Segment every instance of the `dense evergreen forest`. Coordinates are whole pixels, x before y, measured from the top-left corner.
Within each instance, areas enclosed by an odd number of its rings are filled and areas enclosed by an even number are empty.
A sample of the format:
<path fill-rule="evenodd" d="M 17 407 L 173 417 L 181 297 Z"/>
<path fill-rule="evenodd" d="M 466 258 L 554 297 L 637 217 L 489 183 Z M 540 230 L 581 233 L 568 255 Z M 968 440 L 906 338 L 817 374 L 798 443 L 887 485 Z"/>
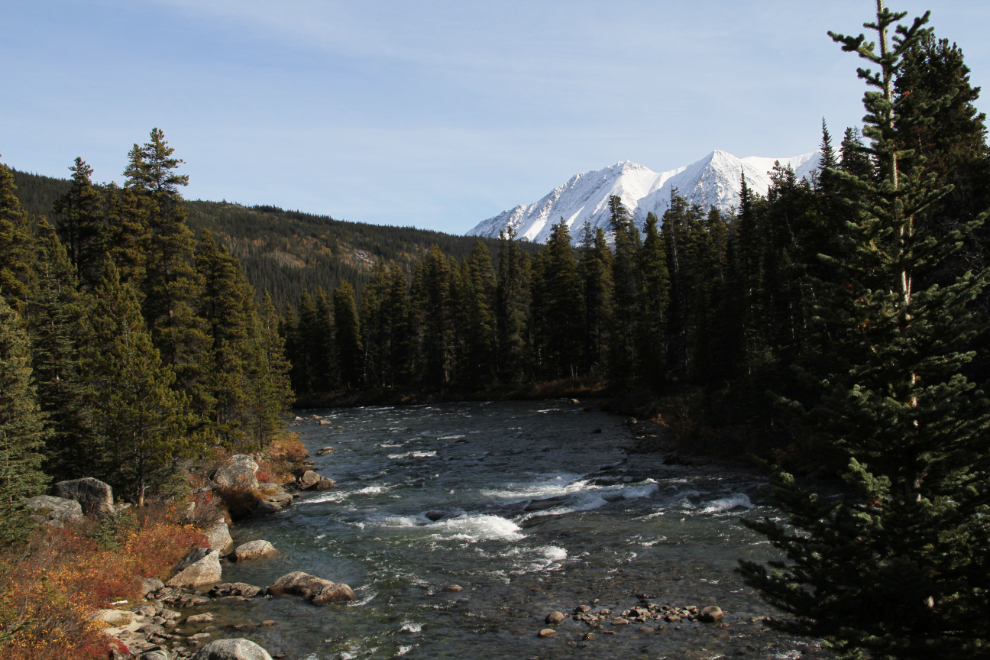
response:
<path fill-rule="evenodd" d="M 54 227 L 45 216 L 28 216 L 21 207 L 12 171 L 0 165 L 0 506 L 5 523 L 0 533 L 6 541 L 22 538 L 26 528 L 22 497 L 41 493 L 49 481 L 93 476 L 111 484 L 119 494 L 136 503 L 183 488 L 177 461 L 198 456 L 220 447 L 244 451 L 264 446 L 282 429 L 284 413 L 293 398 L 275 308 L 268 295 L 258 299 L 238 260 L 206 230 L 195 241 L 179 189 L 188 182 L 177 170 L 181 164 L 156 128 L 147 143 L 130 151 L 124 187 L 96 187 L 86 162 L 77 158 L 69 186 L 36 186 L 27 197 L 37 204 L 52 204 Z"/>
<path fill-rule="evenodd" d="M 330 292 L 345 280 L 352 284 L 360 300 L 365 285 L 371 278 L 373 265 L 377 260 L 395 261 L 410 276 L 413 264 L 425 257 L 431 245 L 437 245 L 447 254 L 461 258 L 469 255 L 477 239 L 409 227 L 382 226 L 337 220 L 330 217 L 285 210 L 272 206 L 245 206 L 233 203 L 195 200 L 181 200 L 187 211 L 186 223 L 198 236 L 206 229 L 241 263 L 260 300 L 266 290 L 276 306 L 281 309 L 286 303 L 298 304 L 303 291 L 321 288 Z M 52 207 L 71 187 L 72 181 L 12 170 L 22 209 L 31 217 L 45 216 L 59 220 Z M 528 244 L 523 249 L 534 254 L 540 247 Z M 483 239 L 491 248 L 496 241 Z"/>

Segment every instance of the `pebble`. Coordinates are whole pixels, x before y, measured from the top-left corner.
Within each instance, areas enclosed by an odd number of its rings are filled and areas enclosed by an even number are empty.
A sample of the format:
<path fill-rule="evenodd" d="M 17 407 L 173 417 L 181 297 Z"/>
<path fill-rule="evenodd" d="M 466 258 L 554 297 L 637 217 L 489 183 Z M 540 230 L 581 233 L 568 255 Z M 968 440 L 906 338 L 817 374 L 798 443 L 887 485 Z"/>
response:
<path fill-rule="evenodd" d="M 553 612 L 549 614 L 545 617 L 545 624 L 558 624 L 566 618 L 564 614 L 558 611 L 559 612 Z"/>
<path fill-rule="evenodd" d="M 443 592 L 453 593 L 457 593 L 461 592 L 465 589 L 458 585 L 454 584 L 443 588 Z"/>
<path fill-rule="evenodd" d="M 556 636 L 557 633 L 554 629 L 544 628 L 539 631 L 538 635 L 545 638 L 552 637 Z"/>

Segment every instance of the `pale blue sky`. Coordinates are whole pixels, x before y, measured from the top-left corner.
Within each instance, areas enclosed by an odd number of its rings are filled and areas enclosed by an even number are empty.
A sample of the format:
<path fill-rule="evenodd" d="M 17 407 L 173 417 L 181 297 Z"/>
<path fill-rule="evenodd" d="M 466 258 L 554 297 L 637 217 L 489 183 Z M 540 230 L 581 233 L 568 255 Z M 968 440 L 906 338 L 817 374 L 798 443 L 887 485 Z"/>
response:
<path fill-rule="evenodd" d="M 858 61 L 829 40 L 827 29 L 858 34 L 875 5 L 869 0 L 705 2 L 536 0 L 485 3 L 445 0 L 376 2 L 215 0 L 4 0 L 0 20 L 0 152 L 4 163 L 23 170 L 64 177 L 76 155 L 91 163 L 98 181 L 121 180 L 128 149 L 160 126 L 191 177 L 186 197 L 271 204 L 357 221 L 425 227 L 456 233 L 517 204 L 534 202 L 574 174 L 629 159 L 660 171 L 688 164 L 719 148 L 739 156 L 794 156 L 817 148 L 823 115 L 835 136 L 860 120 L 862 87 L 854 74 Z M 930 8 L 936 33 L 962 46 L 975 84 L 990 90 L 990 3 L 983 0 L 901 0 L 890 7 L 918 14 Z"/>

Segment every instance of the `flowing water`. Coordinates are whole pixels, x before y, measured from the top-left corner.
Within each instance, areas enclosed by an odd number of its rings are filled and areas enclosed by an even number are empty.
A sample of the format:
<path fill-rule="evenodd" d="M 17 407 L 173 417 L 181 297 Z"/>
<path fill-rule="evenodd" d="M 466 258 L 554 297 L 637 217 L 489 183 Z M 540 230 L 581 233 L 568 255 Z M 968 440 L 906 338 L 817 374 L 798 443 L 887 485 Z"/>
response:
<path fill-rule="evenodd" d="M 305 422 L 296 427 L 313 457 L 321 446 L 334 446 L 332 454 L 315 459 L 317 471 L 337 481 L 335 490 L 304 494 L 289 510 L 237 525 L 233 532 L 237 544 L 263 537 L 283 553 L 278 558 L 224 567 L 224 580 L 267 586 L 286 572 L 302 571 L 353 587 L 358 601 L 318 608 L 295 597 L 270 598 L 222 610 L 227 622 L 252 623 L 275 619 L 278 625 L 244 633 L 270 651 L 295 659 L 352 658 L 716 658 L 721 657 L 788 658 L 819 651 L 814 643 L 769 632 L 756 618 L 773 614 L 733 572 L 739 557 L 766 560 L 773 552 L 765 541 L 740 525 L 738 519 L 776 514 L 760 495 L 761 476 L 720 467 L 667 466 L 657 454 L 630 454 L 632 436 L 618 418 L 564 402 L 489 403 L 309 411 L 332 420 L 331 427 Z M 725 613 L 725 625 L 655 622 L 618 627 L 603 626 L 591 640 L 581 639 L 589 625 L 569 618 L 560 624 L 553 639 L 536 636 L 549 612 L 571 612 L 581 603 L 618 612 L 637 605 L 644 594 L 653 603 L 681 606 L 718 604 Z M 463 592 L 442 591 L 455 583 Z"/>

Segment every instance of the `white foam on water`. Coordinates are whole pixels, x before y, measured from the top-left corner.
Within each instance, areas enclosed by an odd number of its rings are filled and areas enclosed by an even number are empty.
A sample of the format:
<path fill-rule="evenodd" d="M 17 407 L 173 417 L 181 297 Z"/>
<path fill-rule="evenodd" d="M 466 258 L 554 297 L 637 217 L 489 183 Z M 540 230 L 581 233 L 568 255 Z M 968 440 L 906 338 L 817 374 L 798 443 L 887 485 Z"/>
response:
<path fill-rule="evenodd" d="M 295 501 L 293 505 L 297 506 L 327 502 L 341 502 L 348 497 L 349 493 L 338 491 L 333 491 L 310 498 L 303 498 Z"/>
<path fill-rule="evenodd" d="M 526 537 L 521 532 L 521 527 L 510 520 L 498 516 L 486 514 L 469 514 L 439 521 L 425 527 L 434 533 L 434 537 L 443 540 L 467 540 L 471 541 L 492 540 L 518 541 Z"/>
<path fill-rule="evenodd" d="M 387 458 L 395 460 L 412 457 L 413 458 L 423 458 L 436 456 L 437 451 L 414 451 L 398 454 L 389 454 Z"/>
<path fill-rule="evenodd" d="M 533 548 L 527 548 L 515 547 L 508 551 L 500 554 L 503 558 L 518 557 L 519 561 L 515 563 L 514 569 L 511 573 L 517 575 L 548 570 L 557 570 L 560 563 L 567 559 L 568 555 L 567 550 L 558 546 L 547 545 Z"/>
<path fill-rule="evenodd" d="M 402 656 L 414 649 L 416 645 L 412 645 L 408 646 L 400 646 L 399 651 L 392 657 L 397 657 Z"/>
<path fill-rule="evenodd" d="M 354 491 L 354 494 L 380 494 L 387 491 L 391 489 L 391 487 L 385 486 L 370 486 Z"/>
<path fill-rule="evenodd" d="M 381 448 L 398 448 L 403 446 L 403 443 L 392 444 L 386 443 L 382 443 L 378 445 Z"/>
<path fill-rule="evenodd" d="M 365 524 L 375 527 L 395 528 L 416 527 L 421 522 L 419 518 L 415 516 L 405 516 L 389 514 L 375 514 Z M 360 528 L 364 528 L 363 523 L 354 523 Z"/>
<path fill-rule="evenodd" d="M 659 484 L 652 479 L 648 479 L 639 485 L 626 487 L 621 489 L 623 498 L 628 500 L 633 499 L 645 498 L 651 496 L 659 491 Z"/>
<path fill-rule="evenodd" d="M 463 435 L 456 435 L 444 436 L 437 439 L 441 440 L 445 440 L 460 439 L 465 437 L 465 435 L 461 434 Z"/>
<path fill-rule="evenodd" d="M 356 600 L 347 603 L 347 607 L 357 607 L 365 605 L 375 598 L 379 594 L 375 591 L 367 587 L 360 587 L 355 590 L 355 595 L 359 595 L 363 592 L 366 592 L 366 595 L 362 595 Z"/>
<path fill-rule="evenodd" d="M 582 480 L 583 474 L 560 473 L 555 475 L 547 475 L 538 481 L 525 484 L 508 484 L 502 489 L 484 489 L 480 491 L 482 495 L 489 498 L 506 499 L 519 501 L 529 499 L 543 499 L 567 494 L 580 491 L 587 487 L 588 481 Z"/>
<path fill-rule="evenodd" d="M 750 509 L 755 508 L 747 495 L 743 493 L 733 493 L 727 497 L 712 501 L 700 512 L 703 513 L 717 513 L 726 512 L 739 507 Z"/>
<path fill-rule="evenodd" d="M 422 631 L 423 624 L 406 621 L 407 622 L 403 622 L 400 632 L 414 633 L 418 633 Z"/>

